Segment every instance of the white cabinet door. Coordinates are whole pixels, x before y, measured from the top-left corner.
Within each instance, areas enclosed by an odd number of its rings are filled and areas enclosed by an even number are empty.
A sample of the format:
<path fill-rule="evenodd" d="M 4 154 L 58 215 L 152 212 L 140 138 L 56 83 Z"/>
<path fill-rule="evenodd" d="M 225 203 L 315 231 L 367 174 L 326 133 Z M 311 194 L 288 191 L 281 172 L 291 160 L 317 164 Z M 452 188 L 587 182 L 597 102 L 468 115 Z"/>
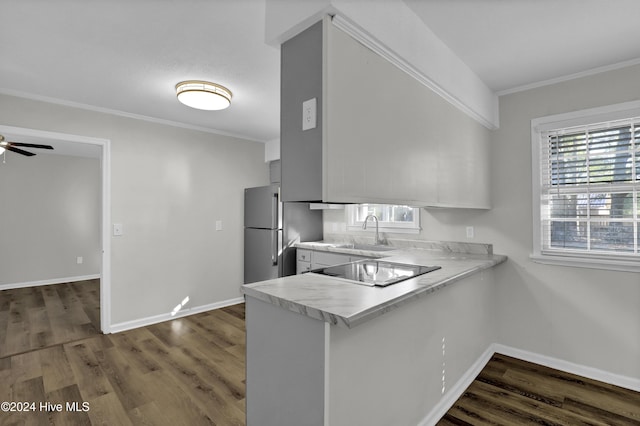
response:
<path fill-rule="evenodd" d="M 305 262 L 297 261 L 296 266 L 296 274 L 300 274 L 311 270 L 311 263 L 309 262 Z"/>
<path fill-rule="evenodd" d="M 350 254 L 345 254 L 328 252 L 318 251 L 313 251 L 311 265 L 313 269 L 345 263 L 350 262 Z"/>
<path fill-rule="evenodd" d="M 300 274 L 307 271 L 311 270 L 311 265 L 312 251 L 307 249 L 302 249 L 298 248 L 296 251 L 296 259 L 297 257 L 296 266 L 296 274 Z"/>
<path fill-rule="evenodd" d="M 329 23 L 325 28 L 325 40 L 328 59 L 324 64 L 325 81 L 324 96 L 326 117 L 323 129 L 323 199 L 328 202 L 404 204 L 421 206 L 489 208 L 489 147 L 490 131 L 479 123 L 446 101 L 442 97 Z"/>
<path fill-rule="evenodd" d="M 296 273 L 299 274 L 311 270 L 355 261 L 369 258 L 362 256 L 356 256 L 345 253 L 340 253 L 302 249 L 297 249 L 297 254 Z"/>
<path fill-rule="evenodd" d="M 312 255 L 312 251 L 307 249 L 300 249 L 299 247 L 296 251 L 297 259 L 297 261 L 306 262 L 311 262 Z"/>

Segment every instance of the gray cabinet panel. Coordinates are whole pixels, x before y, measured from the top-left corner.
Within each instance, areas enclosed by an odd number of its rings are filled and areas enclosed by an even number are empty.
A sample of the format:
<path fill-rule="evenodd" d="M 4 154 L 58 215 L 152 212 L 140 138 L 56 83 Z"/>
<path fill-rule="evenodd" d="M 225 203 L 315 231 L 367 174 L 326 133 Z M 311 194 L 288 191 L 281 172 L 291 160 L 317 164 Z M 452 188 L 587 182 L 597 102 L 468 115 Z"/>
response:
<path fill-rule="evenodd" d="M 322 201 L 322 128 L 323 118 L 321 113 L 323 103 L 322 66 L 323 33 L 321 21 L 285 43 L 281 46 L 281 194 L 283 201 Z M 316 128 L 302 131 L 302 102 L 316 98 Z"/>
<path fill-rule="evenodd" d="M 328 424 L 325 420 L 325 345 L 325 323 L 266 303 L 248 296 L 246 302 L 246 386 L 246 423 L 250 426 L 291 426 Z"/>
<path fill-rule="evenodd" d="M 284 245 L 282 249 L 283 265 L 282 276 L 292 275 L 296 274 L 296 252 L 295 243 L 311 241 L 319 241 L 323 239 L 322 210 L 310 210 L 308 203 L 287 202 L 289 203 L 283 203 L 283 220 L 286 225 L 283 230 Z"/>

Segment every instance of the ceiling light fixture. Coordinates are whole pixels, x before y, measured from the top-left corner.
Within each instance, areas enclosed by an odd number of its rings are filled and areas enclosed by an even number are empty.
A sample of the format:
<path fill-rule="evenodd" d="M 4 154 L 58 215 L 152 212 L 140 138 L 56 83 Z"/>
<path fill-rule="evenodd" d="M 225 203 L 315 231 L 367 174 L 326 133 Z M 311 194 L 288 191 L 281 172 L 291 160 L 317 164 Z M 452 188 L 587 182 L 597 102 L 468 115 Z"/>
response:
<path fill-rule="evenodd" d="M 191 80 L 181 82 L 176 85 L 176 92 L 178 100 L 182 103 L 193 108 L 205 110 L 219 110 L 227 108 L 231 102 L 232 94 L 230 90 L 220 85 L 205 81 Z"/>

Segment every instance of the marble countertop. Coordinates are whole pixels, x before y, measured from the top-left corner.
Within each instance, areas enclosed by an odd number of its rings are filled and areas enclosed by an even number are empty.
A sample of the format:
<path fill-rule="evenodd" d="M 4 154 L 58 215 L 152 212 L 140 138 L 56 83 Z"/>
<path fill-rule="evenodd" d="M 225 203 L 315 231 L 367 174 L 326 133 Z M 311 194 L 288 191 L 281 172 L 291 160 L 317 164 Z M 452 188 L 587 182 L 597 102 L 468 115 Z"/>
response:
<path fill-rule="evenodd" d="M 343 253 L 368 257 L 388 257 L 395 252 L 398 253 L 405 249 L 412 249 L 417 248 L 447 253 L 482 254 L 493 254 L 493 248 L 491 244 L 458 242 L 399 239 L 385 240 L 383 245 L 393 250 L 387 250 L 383 251 L 351 248 L 355 245 L 358 246 L 369 246 L 373 245 L 372 239 L 351 237 L 347 239 L 344 238 L 338 239 L 332 239 L 327 241 L 305 242 L 297 243 L 295 247 L 319 251 Z"/>
<path fill-rule="evenodd" d="M 441 269 L 385 287 L 372 287 L 359 284 L 353 281 L 312 273 L 308 273 L 242 285 L 242 292 L 246 295 L 316 319 L 323 320 L 335 325 L 351 328 L 401 306 L 410 301 L 424 296 L 466 277 L 497 265 L 507 260 L 506 256 L 492 254 L 491 245 L 441 242 L 421 242 L 417 244 L 408 243 L 407 240 L 398 240 L 390 243 L 395 249 L 384 252 L 352 249 L 340 246 L 342 242 L 299 243 L 297 247 L 367 256 L 384 257 L 387 261 L 428 266 L 440 266 Z"/>

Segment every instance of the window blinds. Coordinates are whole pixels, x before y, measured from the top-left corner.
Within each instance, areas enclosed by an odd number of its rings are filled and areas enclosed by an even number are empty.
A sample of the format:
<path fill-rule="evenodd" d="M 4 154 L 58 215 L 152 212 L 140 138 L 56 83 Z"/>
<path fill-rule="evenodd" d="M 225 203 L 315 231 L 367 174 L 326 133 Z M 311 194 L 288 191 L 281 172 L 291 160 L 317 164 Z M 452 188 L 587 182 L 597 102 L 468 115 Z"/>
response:
<path fill-rule="evenodd" d="M 555 254 L 572 253 L 637 256 L 640 237 L 639 223 L 640 209 L 640 117 L 634 119 L 549 131 L 541 133 L 541 221 L 542 251 Z"/>

